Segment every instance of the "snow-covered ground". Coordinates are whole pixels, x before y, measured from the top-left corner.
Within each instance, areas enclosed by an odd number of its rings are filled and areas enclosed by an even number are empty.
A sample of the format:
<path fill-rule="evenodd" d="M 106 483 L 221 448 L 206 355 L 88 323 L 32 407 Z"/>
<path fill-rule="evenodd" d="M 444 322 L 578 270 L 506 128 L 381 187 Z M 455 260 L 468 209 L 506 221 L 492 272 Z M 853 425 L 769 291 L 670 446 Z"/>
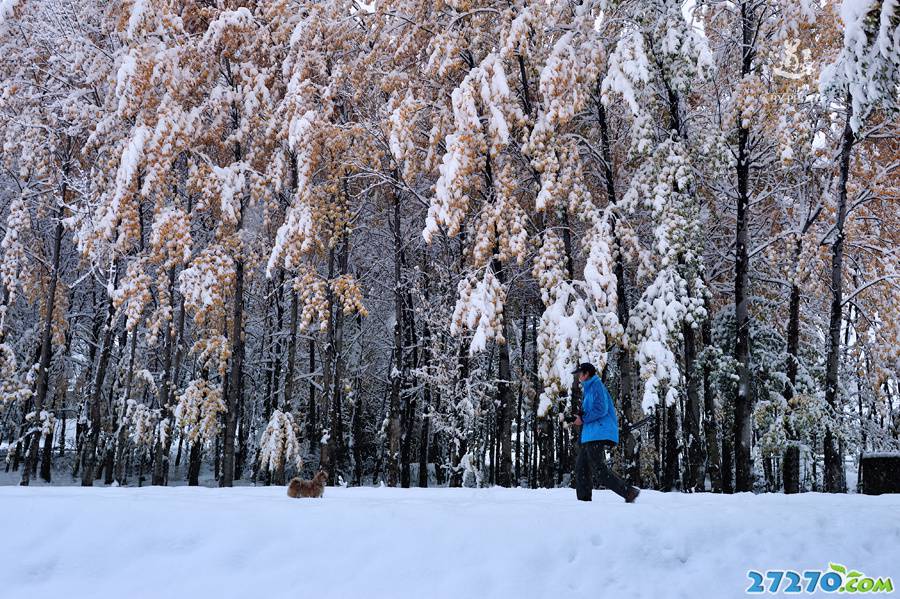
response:
<path fill-rule="evenodd" d="M 327 488 L 323 500 L 290 500 L 281 487 L 159 488 L 0 487 L 4 519 L 0 531 L 0 599 L 223 598 L 293 599 L 542 597 L 629 598 L 724 598 L 744 596 L 748 569 L 827 569 L 829 562 L 838 562 L 872 575 L 900 578 L 900 496 L 757 495 L 665 494 L 644 490 L 637 504 L 627 505 L 609 491 L 596 491 L 593 503 L 578 503 L 572 490 Z"/>

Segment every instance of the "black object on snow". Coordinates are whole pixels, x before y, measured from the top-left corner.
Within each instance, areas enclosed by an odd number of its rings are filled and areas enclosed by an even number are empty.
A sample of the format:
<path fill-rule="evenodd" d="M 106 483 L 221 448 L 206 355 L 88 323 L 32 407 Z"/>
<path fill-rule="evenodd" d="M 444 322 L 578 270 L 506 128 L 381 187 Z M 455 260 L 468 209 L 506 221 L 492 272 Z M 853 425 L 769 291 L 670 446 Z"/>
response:
<path fill-rule="evenodd" d="M 900 452 L 883 452 L 879 453 L 864 454 L 862 458 L 861 488 L 863 494 L 876 495 L 888 493 L 900 493 Z"/>

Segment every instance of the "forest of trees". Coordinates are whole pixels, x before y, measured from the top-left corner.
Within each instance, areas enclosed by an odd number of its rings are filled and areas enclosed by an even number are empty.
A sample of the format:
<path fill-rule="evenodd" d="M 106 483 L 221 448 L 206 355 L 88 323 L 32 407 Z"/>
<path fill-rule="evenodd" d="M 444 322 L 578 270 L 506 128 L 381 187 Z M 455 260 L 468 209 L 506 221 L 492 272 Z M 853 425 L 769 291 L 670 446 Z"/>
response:
<path fill-rule="evenodd" d="M 570 371 L 581 361 L 595 363 L 613 397 L 624 432 L 614 460 L 634 485 L 665 490 L 843 492 L 862 452 L 900 449 L 900 280 L 897 245 L 900 240 L 900 4 L 890 0 L 580 0 L 378 0 L 371 5 L 342 0 L 0 0 L 0 452 L 25 486 L 34 479 L 127 485 L 249 481 L 270 485 L 323 466 L 335 484 L 558 486 L 570 485 L 578 437 L 564 417 L 579 410 L 579 388 Z"/>

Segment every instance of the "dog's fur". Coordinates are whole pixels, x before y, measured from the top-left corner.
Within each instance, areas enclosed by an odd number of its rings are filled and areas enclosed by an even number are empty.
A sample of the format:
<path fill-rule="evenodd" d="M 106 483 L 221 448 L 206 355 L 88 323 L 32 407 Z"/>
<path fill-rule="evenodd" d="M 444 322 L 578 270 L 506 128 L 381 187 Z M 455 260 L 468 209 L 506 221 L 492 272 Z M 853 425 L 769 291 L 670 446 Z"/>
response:
<path fill-rule="evenodd" d="M 323 470 L 319 470 L 312 480 L 305 480 L 298 477 L 293 478 L 288 485 L 287 492 L 288 496 L 292 498 L 319 498 L 323 496 L 328 476 L 327 472 Z"/>

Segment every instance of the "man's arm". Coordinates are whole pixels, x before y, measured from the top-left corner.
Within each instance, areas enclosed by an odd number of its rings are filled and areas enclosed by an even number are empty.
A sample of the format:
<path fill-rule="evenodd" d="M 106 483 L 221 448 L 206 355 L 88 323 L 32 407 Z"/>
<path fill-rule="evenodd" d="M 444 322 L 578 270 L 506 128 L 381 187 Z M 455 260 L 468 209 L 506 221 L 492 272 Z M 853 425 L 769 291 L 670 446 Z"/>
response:
<path fill-rule="evenodd" d="M 598 381 L 599 386 L 592 386 L 589 392 L 592 400 L 584 402 L 585 410 L 582 419 L 585 424 L 599 420 L 607 415 L 608 411 L 608 406 L 607 397 L 608 393 L 603 385 L 602 381 Z"/>

